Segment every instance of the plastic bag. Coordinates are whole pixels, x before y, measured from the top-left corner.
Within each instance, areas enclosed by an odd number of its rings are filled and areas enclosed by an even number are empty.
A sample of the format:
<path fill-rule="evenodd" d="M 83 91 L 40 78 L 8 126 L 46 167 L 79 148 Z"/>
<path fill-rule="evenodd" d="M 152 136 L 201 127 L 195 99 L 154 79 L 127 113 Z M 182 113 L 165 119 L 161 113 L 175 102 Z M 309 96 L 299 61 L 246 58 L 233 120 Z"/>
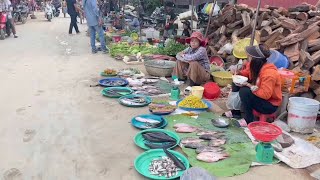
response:
<path fill-rule="evenodd" d="M 240 97 L 239 92 L 230 92 L 230 93 L 227 100 L 226 105 L 228 109 L 233 110 L 240 110 L 241 108 L 241 101 Z"/>

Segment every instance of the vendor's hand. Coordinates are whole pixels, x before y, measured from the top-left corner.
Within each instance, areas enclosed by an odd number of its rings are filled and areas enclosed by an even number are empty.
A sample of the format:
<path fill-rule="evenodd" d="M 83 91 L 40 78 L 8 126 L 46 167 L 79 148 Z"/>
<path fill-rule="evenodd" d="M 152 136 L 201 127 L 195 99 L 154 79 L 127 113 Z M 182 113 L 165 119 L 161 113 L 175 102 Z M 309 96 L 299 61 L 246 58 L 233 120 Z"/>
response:
<path fill-rule="evenodd" d="M 103 23 L 102 19 L 99 19 L 99 26 L 102 26 L 103 24 Z"/>

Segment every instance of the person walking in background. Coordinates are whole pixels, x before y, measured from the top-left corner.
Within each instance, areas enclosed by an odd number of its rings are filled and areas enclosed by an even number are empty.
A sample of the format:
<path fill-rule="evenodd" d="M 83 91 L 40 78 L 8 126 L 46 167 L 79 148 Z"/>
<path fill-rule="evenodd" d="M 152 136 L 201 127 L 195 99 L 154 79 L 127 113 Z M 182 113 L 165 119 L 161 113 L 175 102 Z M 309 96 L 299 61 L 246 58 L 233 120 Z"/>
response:
<path fill-rule="evenodd" d="M 12 32 L 14 36 L 14 38 L 18 38 L 17 34 L 16 36 L 16 31 L 14 21 L 12 16 L 12 12 L 13 8 L 11 3 L 10 0 L 0 0 L 0 9 L 3 11 L 7 12 L 7 19 L 8 23 L 11 28 Z"/>
<path fill-rule="evenodd" d="M 87 24 L 89 28 L 90 36 L 90 40 L 92 51 L 93 54 L 97 53 L 97 50 L 95 45 L 96 33 L 98 33 L 101 45 L 101 50 L 102 48 L 103 53 L 107 53 L 106 45 L 105 40 L 104 33 L 102 28 L 103 22 L 103 20 L 100 13 L 98 8 L 97 1 L 95 0 L 84 0 L 83 6 L 85 15 L 86 16 Z"/>
<path fill-rule="evenodd" d="M 64 19 L 66 17 L 67 9 L 67 4 L 65 0 L 63 0 L 62 3 L 62 12 L 64 16 Z"/>
<path fill-rule="evenodd" d="M 75 29 L 76 33 L 80 33 L 80 32 L 77 25 L 77 11 L 79 11 L 79 8 L 78 8 L 76 0 L 66 0 L 67 2 L 67 11 L 71 18 L 71 20 L 69 28 L 69 34 L 72 34 L 73 27 Z"/>

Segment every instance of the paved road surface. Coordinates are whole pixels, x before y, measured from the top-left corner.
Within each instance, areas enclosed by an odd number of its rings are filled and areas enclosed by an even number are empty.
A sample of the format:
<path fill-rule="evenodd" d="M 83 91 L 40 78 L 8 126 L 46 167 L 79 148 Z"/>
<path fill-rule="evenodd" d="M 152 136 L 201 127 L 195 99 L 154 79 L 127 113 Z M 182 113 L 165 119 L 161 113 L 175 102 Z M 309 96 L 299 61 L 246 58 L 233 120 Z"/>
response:
<path fill-rule="evenodd" d="M 146 109 L 135 109 L 125 108 L 119 105 L 116 100 L 112 100 L 101 97 L 99 87 L 89 87 L 89 85 L 95 84 L 99 77 L 98 73 L 106 67 L 119 68 L 126 67 L 123 63 L 101 54 L 91 55 L 89 43 L 89 38 L 85 36 L 86 25 L 80 26 L 81 35 L 68 36 L 67 31 L 70 19 L 56 18 L 50 23 L 44 20 L 41 13 L 36 20 L 30 20 L 24 25 L 16 26 L 20 37 L 16 39 L 11 38 L 0 42 L 0 80 L 1 84 L 0 95 L 0 179 L 12 178 L 30 180 L 107 180 L 135 180 L 143 179 L 132 167 L 134 158 L 143 151 L 135 147 L 132 139 L 137 131 L 130 126 L 129 122 L 132 116 L 147 112 Z M 247 174 L 230 179 L 291 179 L 307 179 L 301 171 L 289 169 L 284 165 L 276 165 L 278 166 L 254 168 Z"/>

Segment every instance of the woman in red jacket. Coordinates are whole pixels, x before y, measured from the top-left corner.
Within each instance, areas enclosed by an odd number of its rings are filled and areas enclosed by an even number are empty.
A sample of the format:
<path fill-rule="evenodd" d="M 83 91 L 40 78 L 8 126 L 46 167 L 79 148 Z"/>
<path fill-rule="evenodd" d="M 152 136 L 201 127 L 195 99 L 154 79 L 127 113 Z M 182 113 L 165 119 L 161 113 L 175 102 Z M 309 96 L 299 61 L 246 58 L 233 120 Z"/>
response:
<path fill-rule="evenodd" d="M 267 59 L 270 55 L 270 51 L 266 49 L 262 44 L 258 46 L 250 46 L 245 49 L 247 53 L 249 62 L 243 70 L 239 72 L 240 75 L 248 77 L 248 83 L 241 85 L 237 85 L 233 84 L 232 92 L 239 92 L 242 107 L 244 111 L 244 120 L 249 123 L 254 121 L 253 110 L 255 110 L 263 114 L 271 114 L 275 112 L 280 105 L 282 101 L 281 80 L 280 76 L 275 65 L 267 62 Z M 240 111 L 236 111 L 232 110 L 234 111 L 224 113 L 227 117 L 233 116 L 233 117 L 241 115 Z"/>

